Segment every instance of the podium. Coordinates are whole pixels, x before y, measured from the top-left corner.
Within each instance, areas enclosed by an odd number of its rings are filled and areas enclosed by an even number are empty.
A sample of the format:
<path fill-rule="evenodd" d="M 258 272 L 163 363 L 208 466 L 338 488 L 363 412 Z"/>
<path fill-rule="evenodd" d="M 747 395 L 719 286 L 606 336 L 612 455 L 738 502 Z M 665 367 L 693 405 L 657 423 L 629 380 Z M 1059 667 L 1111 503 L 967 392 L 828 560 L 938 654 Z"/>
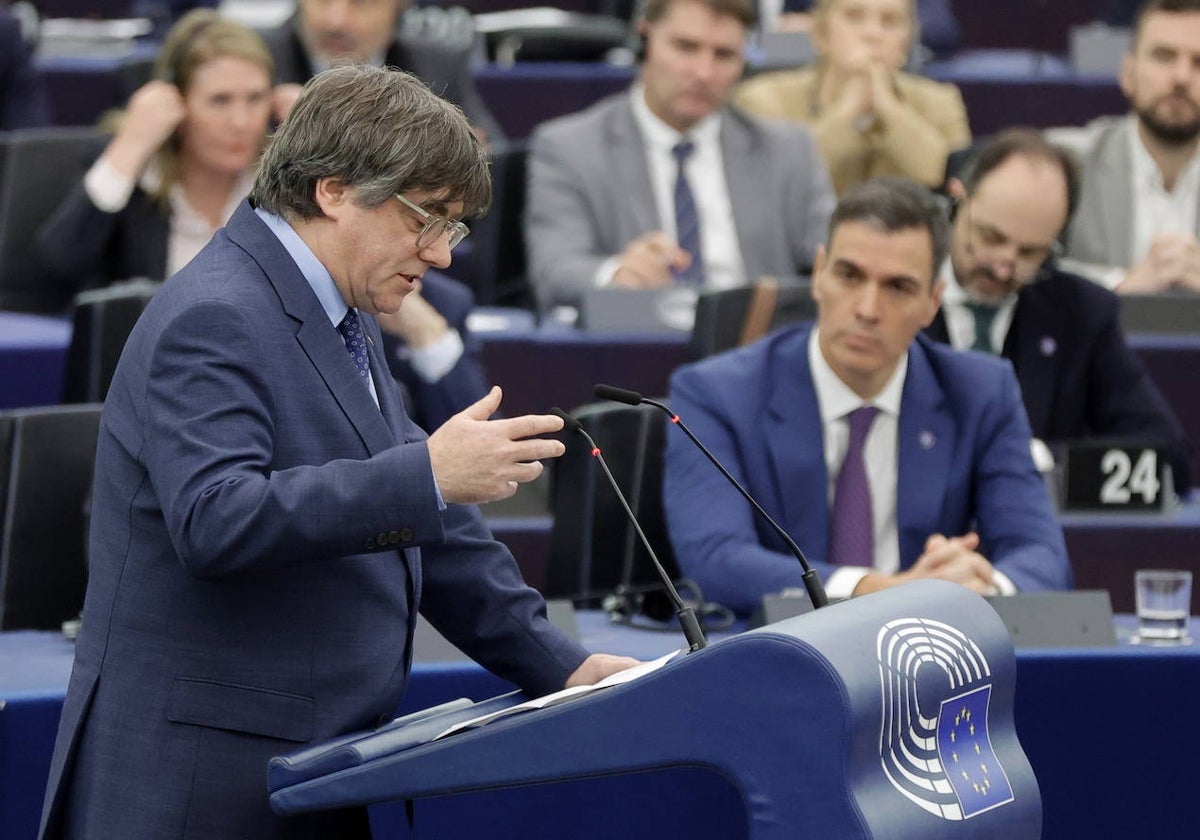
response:
<path fill-rule="evenodd" d="M 511 695 L 430 714 L 404 725 L 351 735 L 272 760 L 269 773 L 270 805 L 281 814 L 673 768 L 704 768 L 729 779 L 746 805 L 746 836 L 755 840 L 807 836 L 830 838 L 1039 838 L 1042 820 L 1039 790 L 1013 724 L 1015 657 L 1002 622 L 986 602 L 956 584 L 922 580 L 731 637 L 674 660 L 638 680 L 545 709 L 509 716 L 440 740 L 427 740 L 457 720 L 524 699 Z"/>

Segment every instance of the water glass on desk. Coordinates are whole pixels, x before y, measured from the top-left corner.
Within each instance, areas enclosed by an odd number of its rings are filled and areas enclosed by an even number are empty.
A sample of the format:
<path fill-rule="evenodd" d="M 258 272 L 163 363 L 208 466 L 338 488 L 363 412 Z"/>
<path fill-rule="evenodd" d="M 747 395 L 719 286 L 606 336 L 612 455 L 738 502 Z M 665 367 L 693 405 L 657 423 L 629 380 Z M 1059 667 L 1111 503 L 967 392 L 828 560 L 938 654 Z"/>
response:
<path fill-rule="evenodd" d="M 1188 629 L 1191 598 L 1192 572 L 1179 570 L 1138 570 L 1135 574 L 1135 592 L 1138 629 L 1133 641 L 1140 644 L 1167 645 L 1191 644 Z"/>

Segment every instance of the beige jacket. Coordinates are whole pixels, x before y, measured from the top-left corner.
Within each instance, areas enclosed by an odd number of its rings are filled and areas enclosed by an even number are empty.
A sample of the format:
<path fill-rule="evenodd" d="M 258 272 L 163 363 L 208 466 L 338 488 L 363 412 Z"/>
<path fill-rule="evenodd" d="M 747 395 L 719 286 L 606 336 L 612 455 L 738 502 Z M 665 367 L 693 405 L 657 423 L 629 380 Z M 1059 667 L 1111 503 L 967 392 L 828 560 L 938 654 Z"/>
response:
<path fill-rule="evenodd" d="M 907 107 L 885 127 L 877 123 L 865 131 L 830 114 L 821 114 L 817 100 L 819 69 L 815 66 L 760 74 L 743 83 L 736 92 L 735 103 L 747 112 L 761 117 L 806 123 L 815 137 L 838 195 L 853 185 L 876 176 L 903 175 L 934 188 L 942 185 L 948 153 L 971 144 L 966 109 L 956 86 L 901 72 L 897 77 L 898 97 Z"/>

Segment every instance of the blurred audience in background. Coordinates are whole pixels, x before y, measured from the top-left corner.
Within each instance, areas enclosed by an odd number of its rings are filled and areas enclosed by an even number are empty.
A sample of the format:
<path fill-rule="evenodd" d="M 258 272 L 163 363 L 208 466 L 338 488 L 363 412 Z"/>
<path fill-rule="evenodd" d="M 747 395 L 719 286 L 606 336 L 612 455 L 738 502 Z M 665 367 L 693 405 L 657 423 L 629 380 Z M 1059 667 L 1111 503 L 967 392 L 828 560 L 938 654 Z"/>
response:
<path fill-rule="evenodd" d="M 0 4 L 0 131 L 43 126 L 50 123 L 50 111 L 42 80 L 32 64 L 33 45 L 27 41 L 20 22 L 7 6 Z"/>
<path fill-rule="evenodd" d="M 1196 152 L 1200 138 L 1200 0 L 1150 0 L 1137 15 L 1132 46 L 1122 62 L 1118 81 L 1132 108 L 1128 115 L 1100 117 L 1081 129 L 1054 129 L 1047 136 L 1079 153 L 1084 166 L 1080 204 L 1065 242 L 1071 268 L 1121 293 L 1155 293 L 1173 289 L 1200 291 L 1200 159 Z"/>
<path fill-rule="evenodd" d="M 950 0 L 916 0 L 917 43 L 933 55 L 942 56 L 949 55 L 959 48 L 961 37 L 960 28 Z M 813 32 L 814 22 L 813 6 L 820 6 L 820 0 L 760 0 L 760 12 L 763 30 L 803 32 Z"/>
<path fill-rule="evenodd" d="M 735 97 L 735 103 L 756 116 L 802 122 L 811 127 L 838 194 L 871 177 L 902 174 L 932 188 L 942 185 L 948 153 L 971 142 L 965 106 L 957 88 L 903 71 L 916 30 L 914 0 L 817 0 L 813 8 L 812 39 L 819 59 L 804 68 L 763 73 L 742 84 Z"/>
<path fill-rule="evenodd" d="M 401 16 L 410 6 L 409 0 L 298 0 L 295 13 L 284 23 L 264 35 L 275 61 L 277 106 L 284 115 L 299 92 L 300 86 L 316 73 L 338 63 L 352 62 L 394 67 L 411 72 L 437 93 L 461 108 L 483 139 L 493 144 L 503 139 L 503 133 L 476 91 L 471 68 L 469 45 L 459 46 L 436 40 L 410 38 L 403 34 L 400 25 Z"/>
<path fill-rule="evenodd" d="M 155 65 L 154 78 L 135 91 L 123 113 L 110 118 L 116 131 L 76 187 L 39 231 L 36 245 L 42 260 L 58 281 L 77 290 L 137 277 L 161 280 L 182 268 L 210 239 L 249 192 L 271 115 L 271 56 L 258 34 L 207 9 L 187 13 L 169 32 Z"/>
<path fill-rule="evenodd" d="M 756 15 L 751 0 L 649 0 L 640 28 L 645 47 L 638 79 L 629 91 L 614 95 L 581 112 L 542 123 L 531 140 L 526 218 L 526 240 L 532 281 L 542 303 L 576 305 L 587 288 L 609 285 L 649 288 L 676 285 L 723 288 L 739 286 L 764 274 L 794 275 L 808 270 L 835 201 L 814 141 L 803 126 L 764 122 L 726 106 L 744 68 L 744 48 Z"/>

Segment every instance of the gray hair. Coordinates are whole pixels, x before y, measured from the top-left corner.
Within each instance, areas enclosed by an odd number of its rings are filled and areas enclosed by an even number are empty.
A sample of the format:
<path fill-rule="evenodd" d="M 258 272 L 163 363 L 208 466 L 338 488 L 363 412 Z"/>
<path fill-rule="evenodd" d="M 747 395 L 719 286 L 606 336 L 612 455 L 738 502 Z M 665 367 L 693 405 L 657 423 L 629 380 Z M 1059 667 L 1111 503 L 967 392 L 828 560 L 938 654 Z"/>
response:
<path fill-rule="evenodd" d="M 491 202 L 491 185 L 486 152 L 460 109 L 433 94 L 422 82 L 410 74 L 390 69 L 357 65 L 338 67 L 317 75 L 306 84 L 287 118 L 273 135 L 263 156 L 251 197 L 253 205 L 288 218 L 312 219 L 324 215 L 314 197 L 317 181 L 330 176 L 357 190 L 357 203 L 366 209 L 380 206 L 394 194 L 418 191 L 433 192 L 446 203 L 462 201 L 465 215 L 480 215 Z"/>
<path fill-rule="evenodd" d="M 950 229 L 946 211 L 941 201 L 928 189 L 906 178 L 898 177 L 878 177 L 859 184 L 847 191 L 839 201 L 830 219 L 826 242 L 831 242 L 837 226 L 849 222 L 862 222 L 888 234 L 916 228 L 928 230 L 931 238 L 932 273 L 930 287 L 931 291 L 937 274 L 948 253 Z"/>

